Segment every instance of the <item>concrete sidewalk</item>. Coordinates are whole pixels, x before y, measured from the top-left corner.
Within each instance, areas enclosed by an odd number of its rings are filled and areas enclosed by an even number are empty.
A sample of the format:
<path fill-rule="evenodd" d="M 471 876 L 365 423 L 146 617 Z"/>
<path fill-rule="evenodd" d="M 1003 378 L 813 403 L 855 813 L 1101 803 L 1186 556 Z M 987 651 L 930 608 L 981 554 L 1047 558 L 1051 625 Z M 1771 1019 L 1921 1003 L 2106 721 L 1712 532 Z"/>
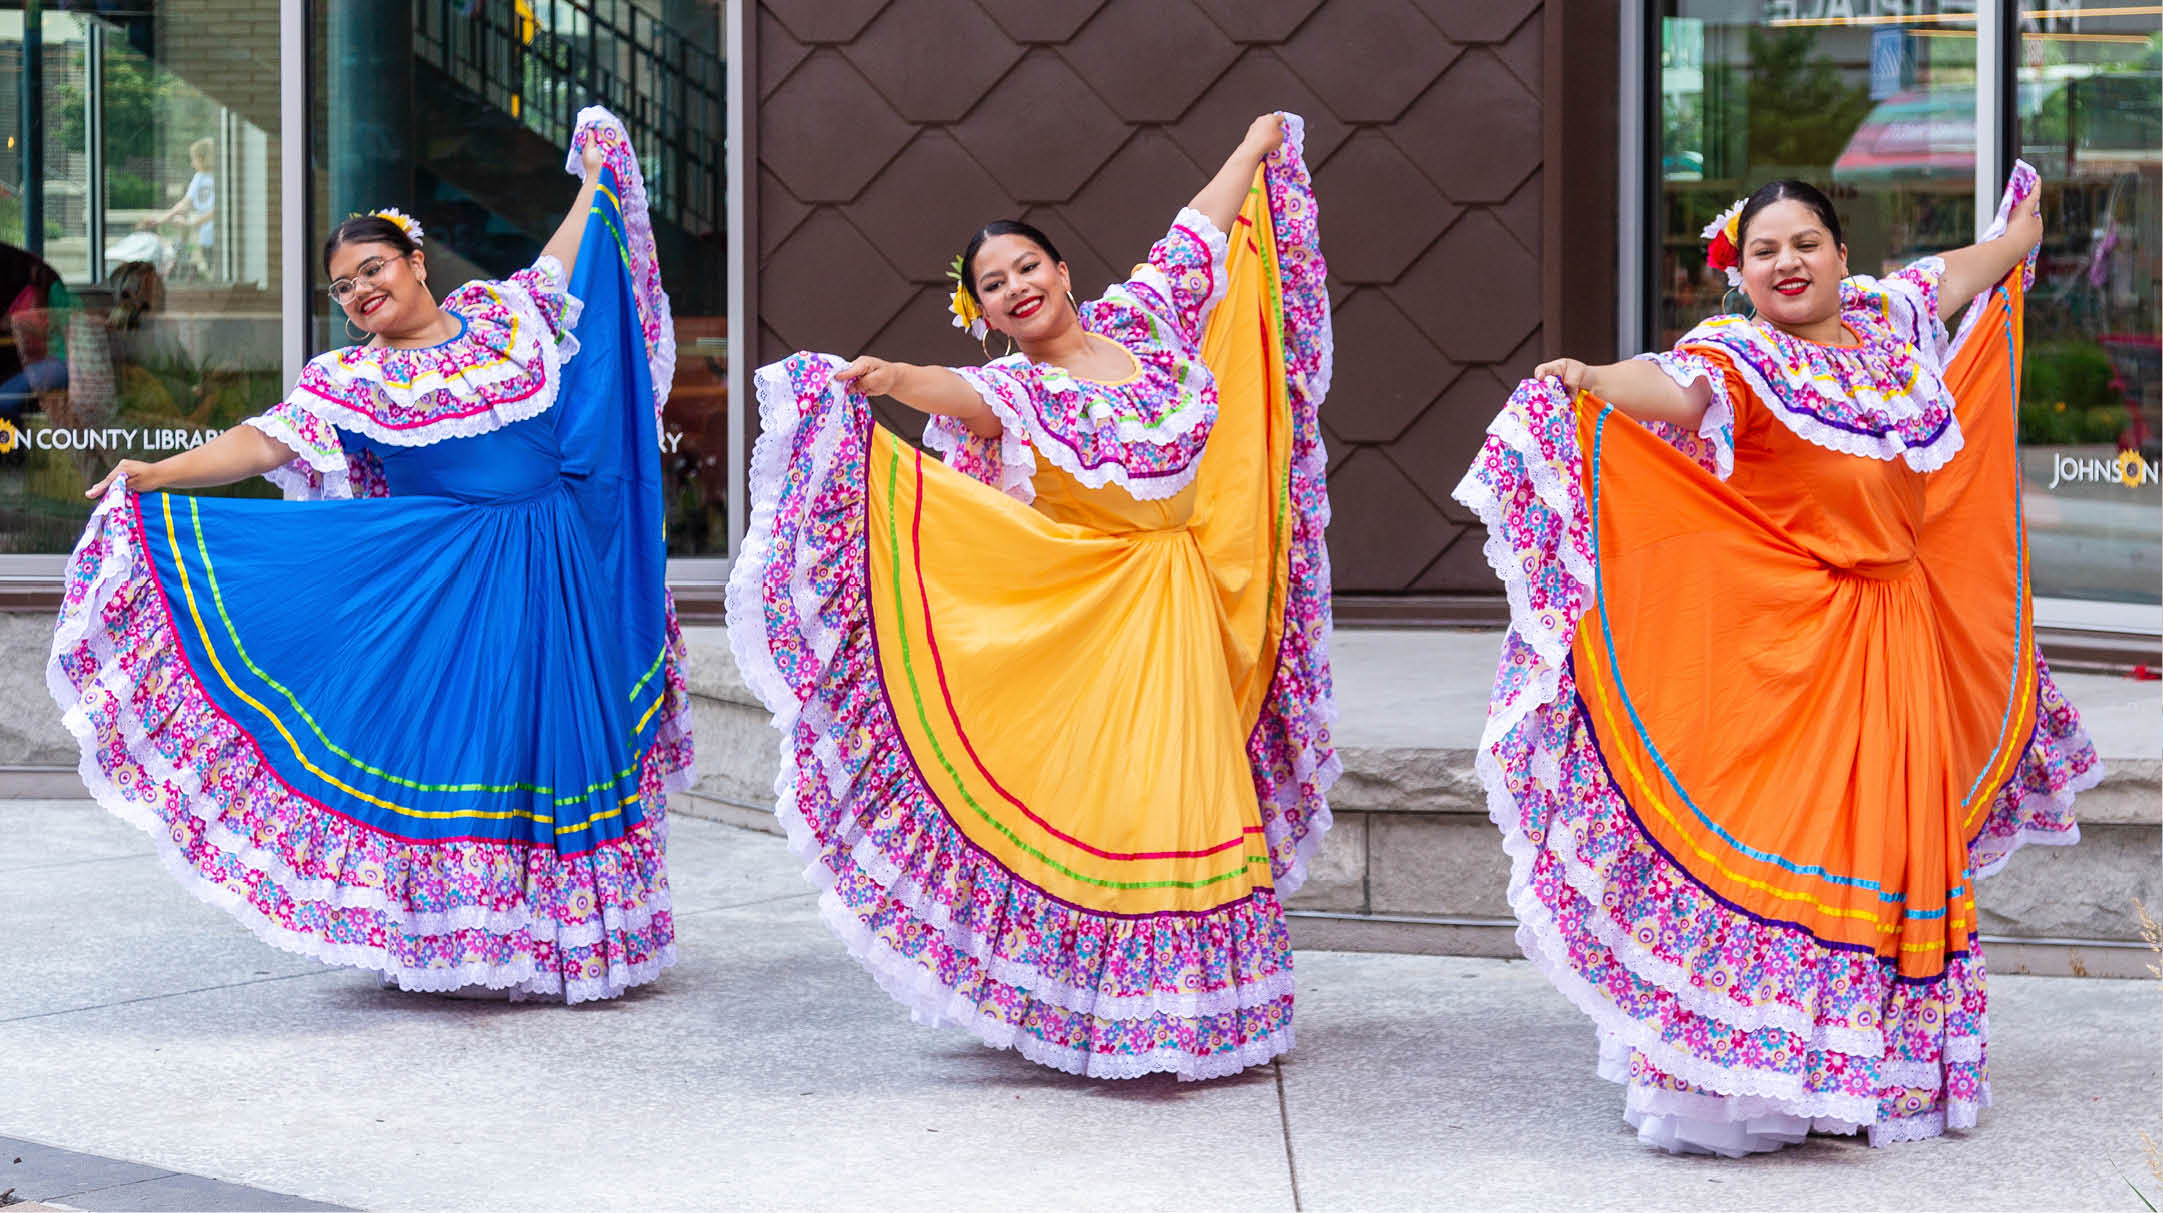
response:
<path fill-rule="evenodd" d="M 140 834 L 85 801 L 0 801 L 0 934 L 12 962 L 0 998 L 0 1134 L 202 1180 L 189 1190 L 223 1208 L 296 1207 L 275 1193 L 366 1209 L 954 1207 L 986 1198 L 1032 1208 L 1322 1209 L 1576 1207 L 2129 1209 L 2163 1194 L 2141 1156 L 2140 1133 L 2158 1134 L 2157 988 L 2147 982 L 2001 977 L 1992 982 L 1994 1108 L 1976 1132 L 1879 1151 L 1831 1138 L 1743 1162 L 1669 1157 L 1640 1147 L 1620 1122 L 1618 1089 L 1596 1079 L 1590 1027 L 1523 961 L 1313 952 L 1299 954 L 1299 1046 L 1282 1064 L 1210 1084 L 1084 1082 L 909 1022 L 832 939 L 781 840 L 707 821 L 677 820 L 669 843 L 681 962 L 654 985 L 603 1005 L 489 1004 L 380 990 L 371 974 L 327 968 L 274 950 L 177 887 Z M 93 1190 L 70 1201 L 87 1208 L 203 1208 L 145 1202 L 148 1188 Z"/>

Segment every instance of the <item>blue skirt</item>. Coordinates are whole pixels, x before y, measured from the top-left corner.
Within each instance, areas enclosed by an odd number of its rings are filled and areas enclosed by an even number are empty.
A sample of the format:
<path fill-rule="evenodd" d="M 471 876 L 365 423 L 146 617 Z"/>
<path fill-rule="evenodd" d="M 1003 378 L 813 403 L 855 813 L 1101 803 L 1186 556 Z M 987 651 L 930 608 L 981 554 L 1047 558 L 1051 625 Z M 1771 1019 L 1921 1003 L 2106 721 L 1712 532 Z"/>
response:
<path fill-rule="evenodd" d="M 377 454 L 392 496 L 290 503 L 115 491 L 99 506 L 72 560 L 47 678 L 82 751 L 81 776 L 99 802 L 152 834 L 174 872 L 197 894 L 228 909 L 271 943 L 330 962 L 378 970 L 410 989 L 490 986 L 575 1000 L 616 995 L 673 962 L 673 926 L 663 859 L 666 790 L 689 780 L 690 748 L 679 636 L 666 591 L 660 467 L 648 354 L 616 190 L 597 194 L 570 287 L 586 306 L 551 409 L 484 434 L 400 447 L 345 434 L 346 449 Z"/>

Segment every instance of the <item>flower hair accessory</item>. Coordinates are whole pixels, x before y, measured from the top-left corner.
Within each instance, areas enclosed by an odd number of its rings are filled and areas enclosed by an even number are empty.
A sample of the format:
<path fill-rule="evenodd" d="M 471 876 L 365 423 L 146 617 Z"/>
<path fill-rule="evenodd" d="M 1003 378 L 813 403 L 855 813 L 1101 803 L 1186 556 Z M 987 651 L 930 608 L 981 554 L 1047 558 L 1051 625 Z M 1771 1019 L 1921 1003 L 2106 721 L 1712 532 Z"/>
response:
<path fill-rule="evenodd" d="M 1701 238 L 1708 241 L 1706 263 L 1709 267 L 1725 271 L 1726 281 L 1731 288 L 1739 288 L 1741 284 L 1739 238 L 1739 219 L 1748 199 L 1738 199 L 1700 232 Z"/>
<path fill-rule="evenodd" d="M 964 283 L 962 259 L 958 254 L 953 260 L 946 276 L 955 283 L 949 304 L 953 327 L 964 329 L 971 337 L 982 341 L 987 335 L 987 328 L 982 311 Z"/>
<path fill-rule="evenodd" d="M 424 231 L 418 220 L 393 207 L 387 207 L 369 212 L 369 216 L 383 219 L 399 227 L 416 247 L 423 243 Z"/>

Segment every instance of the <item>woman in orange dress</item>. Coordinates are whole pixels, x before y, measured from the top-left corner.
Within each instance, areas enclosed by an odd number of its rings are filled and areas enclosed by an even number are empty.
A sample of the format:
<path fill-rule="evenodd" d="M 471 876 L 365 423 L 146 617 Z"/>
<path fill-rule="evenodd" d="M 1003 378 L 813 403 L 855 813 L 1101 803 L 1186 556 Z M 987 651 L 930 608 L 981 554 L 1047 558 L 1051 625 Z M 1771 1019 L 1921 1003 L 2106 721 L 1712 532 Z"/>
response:
<path fill-rule="evenodd" d="M 1991 238 L 1878 279 L 1848 275 L 1837 215 L 1821 193 L 1800 182 L 1772 182 L 1707 229 L 1713 253 L 1757 310 L 1701 323 L 1670 352 L 1594 368 L 1567 358 L 1542 365 L 1513 395 L 1456 495 L 1488 524 L 1487 556 L 1507 587 L 1513 614 L 1477 763 L 1513 863 L 1511 894 L 1522 948 L 1598 1026 L 1602 1075 L 1626 1086 L 1625 1115 L 1644 1140 L 1674 1150 L 1736 1154 L 1777 1148 L 1811 1131 L 1868 1132 L 1875 1145 L 1971 1126 L 1986 1102 L 1985 985 L 1973 886 L 2023 844 L 2074 842 L 2073 794 L 2101 776 L 2092 748 L 2035 649 L 2015 445 L 2025 264 L 2041 235 L 2032 168 L 2020 165 Z M 1943 319 L 1974 299 L 1960 337 L 1949 340 Z"/>
<path fill-rule="evenodd" d="M 957 320 L 981 318 L 1015 347 L 986 365 L 948 368 L 801 354 L 757 372 L 762 429 L 752 466 L 753 518 L 728 590 L 734 656 L 782 730 L 778 813 L 836 932 L 885 989 L 925 1023 L 955 1025 L 1040 1063 L 1093 1077 L 1214 1077 L 1267 1061 L 1292 1045 L 1292 959 L 1281 905 L 1329 823 L 1326 791 L 1338 768 L 1329 740 L 1327 509 L 1317 411 L 1331 373 L 1328 301 L 1298 118 L 1265 115 L 1126 280 L 1079 304 L 1049 236 L 1009 220 L 983 228 L 958 261 Z M 944 464 L 872 423 L 865 394 L 883 394 L 934 415 L 925 437 Z"/>

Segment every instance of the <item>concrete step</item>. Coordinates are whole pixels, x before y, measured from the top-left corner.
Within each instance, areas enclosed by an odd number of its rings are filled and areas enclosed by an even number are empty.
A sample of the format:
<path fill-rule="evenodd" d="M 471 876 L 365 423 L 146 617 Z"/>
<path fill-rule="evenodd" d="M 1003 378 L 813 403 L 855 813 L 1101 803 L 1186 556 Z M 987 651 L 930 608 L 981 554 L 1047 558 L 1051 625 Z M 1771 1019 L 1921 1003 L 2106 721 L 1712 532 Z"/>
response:
<path fill-rule="evenodd" d="M 1341 718 L 1336 734 L 1346 771 L 1331 796 L 1336 823 L 1311 866 L 1308 883 L 1291 901 L 1296 946 L 1332 949 L 1515 956 L 1514 923 L 1505 897 L 1509 868 L 1472 765 L 1500 635 L 1490 631 L 1346 630 L 1336 632 L 1332 656 Z M 2140 977 L 2154 958 L 2140 933 L 2135 903 L 2163 910 L 2163 684 L 2100 675 L 2060 674 L 2057 680 L 2079 708 L 2110 769 L 2105 781 L 2077 801 L 2083 838 L 2075 848 L 2034 847 L 1982 886 L 1983 925 L 1991 964 L 1997 971 Z M 721 627 L 686 628 L 701 778 L 682 812 L 778 833 L 771 811 L 778 762 L 770 719 L 740 679 Z"/>

